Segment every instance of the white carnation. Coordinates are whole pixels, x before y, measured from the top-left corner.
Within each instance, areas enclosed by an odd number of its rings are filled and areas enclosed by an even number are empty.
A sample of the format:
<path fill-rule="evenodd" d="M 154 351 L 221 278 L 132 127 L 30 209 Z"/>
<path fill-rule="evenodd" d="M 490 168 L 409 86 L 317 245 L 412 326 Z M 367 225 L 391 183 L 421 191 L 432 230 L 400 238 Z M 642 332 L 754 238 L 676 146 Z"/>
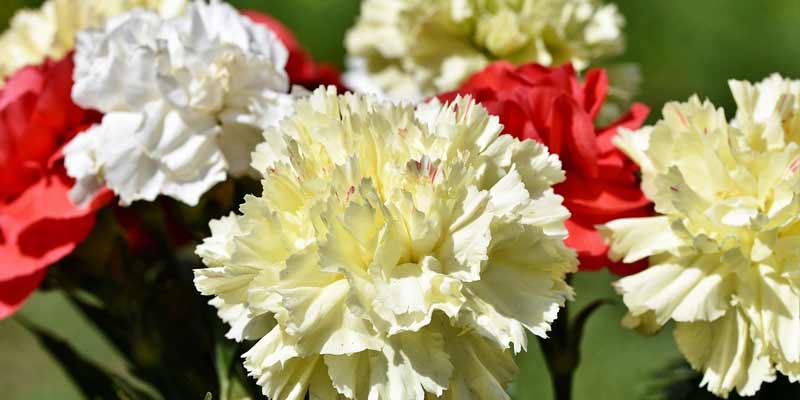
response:
<path fill-rule="evenodd" d="M 642 167 L 642 188 L 661 216 L 622 219 L 607 223 L 603 231 L 610 243 L 609 257 L 629 262 L 649 258 L 650 268 L 620 280 L 616 286 L 630 312 L 624 323 L 650 333 L 674 320 L 676 344 L 694 368 L 703 372 L 702 384 L 717 396 L 726 397 L 734 390 L 741 396 L 753 396 L 764 382 L 772 382 L 780 372 L 796 383 L 800 378 L 800 193 L 800 82 L 774 75 L 761 82 L 730 81 L 730 87 L 737 106 L 735 121 L 728 122 L 722 110 L 694 96 L 686 103 L 668 103 L 663 110 L 663 120 L 636 132 L 624 131 L 614 142 Z"/>
<path fill-rule="evenodd" d="M 564 221 L 570 216 L 551 187 L 565 178 L 558 158 L 534 141 L 520 141 L 502 133 L 498 119 L 466 97 L 444 105 L 435 100 L 415 107 L 360 95 L 336 96 L 334 88 L 320 89 L 296 104 L 296 113 L 265 133 L 265 140 L 254 153 L 253 167 L 263 175 L 261 196 L 247 196 L 239 212 L 210 223 L 212 236 L 196 249 L 208 268 L 195 270 L 195 284 L 202 294 L 215 296 L 211 303 L 231 328 L 227 337 L 259 341 L 245 354 L 245 367 L 271 399 L 335 398 L 366 399 L 509 399 L 504 389 L 517 371 L 511 354 L 527 348 L 527 331 L 544 338 L 560 307 L 573 293 L 563 278 L 576 267 L 575 254 L 564 246 Z"/>
<path fill-rule="evenodd" d="M 598 0 L 499 0 L 487 1 L 465 0 L 364 0 L 361 5 L 361 13 L 354 27 L 348 32 L 345 44 L 350 58 L 344 80 L 354 90 L 383 94 L 393 98 L 420 98 L 455 89 L 470 75 L 499 60 L 506 60 L 516 64 L 536 62 L 545 65 L 558 65 L 570 61 L 581 70 L 597 59 L 621 52 L 624 46 L 622 31 L 624 20 L 614 5 Z"/>
<path fill-rule="evenodd" d="M 101 125 L 77 137 L 65 150 L 67 170 L 78 182 L 72 194 L 77 202 L 100 181 L 119 195 L 122 205 L 138 200 L 152 200 L 159 195 L 167 195 L 191 205 L 196 204 L 202 194 L 229 174 L 240 175 L 248 173 L 251 151 L 261 139 L 260 130 L 277 122 L 290 111 L 291 103 L 285 66 L 289 53 L 274 33 L 249 21 L 229 5 L 215 1 L 208 3 L 201 1 L 192 4 L 185 15 L 167 20 L 149 11 L 137 10 L 110 20 L 103 29 L 79 33 L 75 61 L 74 101 L 84 107 L 96 109 L 106 114 Z"/>
<path fill-rule="evenodd" d="M 47 58 L 60 59 L 69 53 L 74 48 L 76 35 L 81 29 L 101 27 L 109 18 L 136 8 L 144 8 L 155 11 L 166 17 L 178 15 L 184 11 L 189 0 L 46 0 L 39 9 L 31 10 L 24 9 L 15 13 L 9 24 L 9 28 L 0 35 L 0 87 L 5 78 L 24 66 L 39 64 Z"/>

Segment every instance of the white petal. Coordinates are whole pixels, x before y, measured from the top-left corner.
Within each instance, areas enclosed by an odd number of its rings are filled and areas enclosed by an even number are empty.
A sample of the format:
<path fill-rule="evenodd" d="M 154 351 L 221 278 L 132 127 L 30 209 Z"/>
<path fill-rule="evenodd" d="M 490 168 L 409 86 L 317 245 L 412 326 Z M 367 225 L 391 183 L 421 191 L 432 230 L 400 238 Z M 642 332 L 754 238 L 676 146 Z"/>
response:
<path fill-rule="evenodd" d="M 625 304 L 634 315 L 639 315 L 651 310 L 655 311 L 656 321 L 659 325 L 664 325 L 670 318 L 679 321 L 712 321 L 722 316 L 730 307 L 731 295 L 735 287 L 730 270 L 719 264 L 718 257 L 713 256 L 705 257 L 701 256 L 685 261 L 688 266 L 670 263 L 655 265 L 637 274 L 626 277 L 615 283 L 615 287 L 622 294 Z"/>
<path fill-rule="evenodd" d="M 710 391 L 719 396 L 727 397 L 728 393 L 735 388 L 742 395 L 747 396 L 755 394 L 763 382 L 771 382 L 775 379 L 774 370 L 768 357 L 763 354 L 761 344 L 749 337 L 750 325 L 742 314 L 736 310 L 732 310 L 723 317 L 713 322 L 679 323 L 674 332 L 675 338 L 679 348 L 695 369 L 704 371 L 702 386 L 707 386 Z"/>
<path fill-rule="evenodd" d="M 681 240 L 673 234 L 667 217 L 659 217 L 620 219 L 612 221 L 598 227 L 598 231 L 610 243 L 609 258 L 613 260 L 622 260 L 628 264 L 656 254 L 677 249 L 681 244 Z"/>
<path fill-rule="evenodd" d="M 94 181 L 87 175 L 79 181 L 76 195 L 89 191 L 100 179 L 119 196 L 122 204 L 127 205 L 136 200 L 152 201 L 159 195 L 166 195 L 195 206 L 202 195 L 217 183 L 226 179 L 228 171 L 238 176 L 249 172 L 250 154 L 260 140 L 260 129 L 273 124 L 292 111 L 285 68 L 289 52 L 272 31 L 252 22 L 225 2 L 193 2 L 185 15 L 167 19 L 147 11 L 136 11 L 114 18 L 100 30 L 83 32 L 78 39 L 73 96 L 79 104 L 105 112 L 104 124 L 98 131 Z"/>
<path fill-rule="evenodd" d="M 456 400 L 471 399 L 482 400 L 511 399 L 505 390 L 518 371 L 509 350 L 502 350 L 486 339 L 474 334 L 468 334 L 460 335 L 452 330 L 445 333 L 445 340 L 452 363 L 455 367 L 449 387 L 442 398 Z"/>

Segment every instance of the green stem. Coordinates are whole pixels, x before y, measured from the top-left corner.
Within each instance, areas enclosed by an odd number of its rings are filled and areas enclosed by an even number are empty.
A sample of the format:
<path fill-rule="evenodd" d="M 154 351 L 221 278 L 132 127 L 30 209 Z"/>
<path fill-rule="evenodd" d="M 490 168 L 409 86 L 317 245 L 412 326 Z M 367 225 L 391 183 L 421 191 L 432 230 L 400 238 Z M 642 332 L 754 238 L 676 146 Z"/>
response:
<path fill-rule="evenodd" d="M 571 400 L 574 372 L 577 367 L 579 359 L 578 347 L 579 341 L 573 340 L 573 335 L 570 329 L 567 306 L 560 310 L 558 318 L 553 323 L 549 339 L 539 339 L 551 377 L 552 386 L 555 400 Z"/>
<path fill-rule="evenodd" d="M 546 339 L 540 339 L 540 343 L 550 374 L 555 400 L 571 400 L 574 375 L 580 361 L 580 346 L 586 321 L 600 306 L 611 303 L 605 299 L 599 299 L 589 304 L 578 313 L 572 321 L 569 317 L 568 303 L 560 310 L 557 319 L 553 322 L 550 337 Z"/>

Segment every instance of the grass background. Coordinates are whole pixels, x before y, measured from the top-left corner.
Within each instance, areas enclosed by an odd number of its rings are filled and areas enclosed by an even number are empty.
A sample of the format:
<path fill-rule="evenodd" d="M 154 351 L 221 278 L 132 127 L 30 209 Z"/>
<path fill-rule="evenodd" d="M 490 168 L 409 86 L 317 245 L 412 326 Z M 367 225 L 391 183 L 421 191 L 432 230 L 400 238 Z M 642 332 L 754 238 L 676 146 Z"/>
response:
<path fill-rule="evenodd" d="M 733 102 L 726 85 L 730 78 L 758 80 L 773 72 L 800 79 L 800 54 L 797 50 L 797 28 L 800 21 L 800 3 L 796 0 L 670 0 L 615 0 L 626 19 L 627 52 L 618 60 L 638 63 L 642 67 L 643 81 L 639 99 L 652 107 L 651 122 L 660 116 L 660 107 L 668 100 L 683 100 L 695 93 L 708 98 L 732 114 Z M 662 369 L 679 357 L 668 329 L 655 337 L 643 338 L 618 326 L 625 309 L 618 303 L 602 308 L 590 319 L 582 346 L 583 359 L 576 375 L 574 399 L 639 399 L 644 397 Z M 14 318 L 0 322 L 0 396 L 4 399 L 81 399 L 80 394 L 60 368 Z M 345 31 L 352 23 L 358 10 L 358 0 L 232 0 L 235 5 L 269 12 L 289 26 L 317 59 L 341 64 L 344 52 L 342 42 Z M 90 325 L 55 292 L 34 295 L 19 315 L 49 329 L 95 360 L 121 372 L 125 366 L 110 345 L 92 329 Z M 552 397 L 550 384 L 537 343 L 532 339 L 528 352 L 518 357 L 521 373 L 513 388 L 516 399 L 544 399 Z M 615 296 L 609 285 L 615 278 L 605 272 L 579 273 L 574 282 L 578 295 L 572 311 L 595 299 Z M 4 29 L 11 15 L 22 6 L 37 6 L 41 0 L 0 0 L 0 29 Z"/>

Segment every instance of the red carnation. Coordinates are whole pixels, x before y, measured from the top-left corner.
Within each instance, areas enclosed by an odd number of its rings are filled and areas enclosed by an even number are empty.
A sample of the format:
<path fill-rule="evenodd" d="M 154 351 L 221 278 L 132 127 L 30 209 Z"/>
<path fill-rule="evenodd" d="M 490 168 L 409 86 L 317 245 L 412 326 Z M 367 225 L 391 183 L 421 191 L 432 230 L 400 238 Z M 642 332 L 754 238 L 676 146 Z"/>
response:
<path fill-rule="evenodd" d="M 299 85 L 311 90 L 315 89 L 321 85 L 334 85 L 341 89 L 343 86 L 340 79 L 340 72 L 335 66 L 325 63 L 316 63 L 306 49 L 300 45 L 290 30 L 273 17 L 251 10 L 245 10 L 241 12 L 254 22 L 264 26 L 274 32 L 289 51 L 289 56 L 286 69 L 291 84 Z"/>
<path fill-rule="evenodd" d="M 70 253 L 90 232 L 94 224 L 96 210 L 112 198 L 109 192 L 100 193 L 87 207 L 79 208 L 70 201 L 68 193 L 74 181 L 66 175 L 61 148 L 79 132 L 99 120 L 100 114 L 80 109 L 71 100 L 73 66 L 71 56 L 59 62 L 46 61 L 42 66 L 24 68 L 10 78 L 0 92 L 0 319 L 12 314 L 38 286 L 48 267 Z"/>
<path fill-rule="evenodd" d="M 595 128 L 594 122 L 607 96 L 608 83 L 605 71 L 598 69 L 589 70 L 583 83 L 579 81 L 571 64 L 553 68 L 532 64 L 516 67 L 507 62 L 497 62 L 471 77 L 458 91 L 441 95 L 441 100 L 450 100 L 458 94 L 469 94 L 500 118 L 507 132 L 520 139 L 533 139 L 546 145 L 561 158 L 567 177 L 565 182 L 556 186 L 555 191 L 565 198 L 564 204 L 573 215 L 566 225 L 570 234 L 565 244 L 578 251 L 582 270 L 593 270 L 608 266 L 615 274 L 626 275 L 642 270 L 647 265 L 614 263 L 605 257 L 608 249 L 593 226 L 615 219 L 648 215 L 651 203 L 640 190 L 636 174 L 638 167 L 613 145 L 612 140 L 620 127 L 635 129 L 641 126 L 650 110 L 643 104 L 634 104 L 627 113 L 607 127 Z"/>

